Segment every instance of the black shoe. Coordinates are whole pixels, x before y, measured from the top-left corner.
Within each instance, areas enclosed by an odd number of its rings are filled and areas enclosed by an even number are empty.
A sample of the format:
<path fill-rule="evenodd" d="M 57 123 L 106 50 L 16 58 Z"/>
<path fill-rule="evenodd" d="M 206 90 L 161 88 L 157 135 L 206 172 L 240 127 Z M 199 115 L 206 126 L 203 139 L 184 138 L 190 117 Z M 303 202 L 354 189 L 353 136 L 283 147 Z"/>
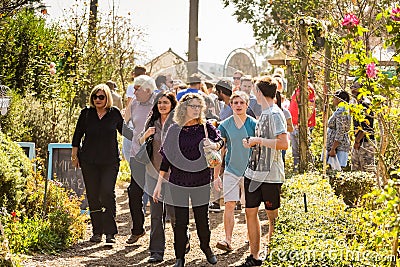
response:
<path fill-rule="evenodd" d="M 184 267 L 185 263 L 185 260 L 183 259 L 177 259 L 175 264 L 174 267 Z"/>
<path fill-rule="evenodd" d="M 212 252 L 211 248 L 208 248 L 208 249 L 204 251 L 204 253 L 206 256 L 207 261 L 211 264 L 214 265 L 217 263 L 217 259 L 213 252 Z"/>
<path fill-rule="evenodd" d="M 99 243 L 102 241 L 102 234 L 93 234 L 91 238 L 89 240 L 90 242 Z"/>
<path fill-rule="evenodd" d="M 116 242 L 114 234 L 106 234 L 106 243 L 111 244 L 117 243 Z"/>
<path fill-rule="evenodd" d="M 211 202 L 209 205 L 209 211 L 218 213 L 221 212 L 220 204 L 216 202 Z"/>
<path fill-rule="evenodd" d="M 126 242 L 128 244 L 132 244 L 136 243 L 139 239 L 145 235 L 145 232 L 141 233 L 143 234 L 136 235 L 132 234 L 131 235 Z"/>
<path fill-rule="evenodd" d="M 253 255 L 251 255 L 245 259 L 247 260 L 242 264 L 237 266 L 238 267 L 246 267 L 257 266 L 261 266 L 263 262 L 264 261 L 260 260 L 254 259 Z"/>
<path fill-rule="evenodd" d="M 240 202 L 237 202 L 237 203 L 234 210 L 236 211 L 240 211 L 241 213 L 242 209 L 242 206 Z"/>
<path fill-rule="evenodd" d="M 163 261 L 163 258 L 157 254 L 153 254 L 155 255 L 151 255 L 148 260 L 148 263 L 159 263 Z"/>

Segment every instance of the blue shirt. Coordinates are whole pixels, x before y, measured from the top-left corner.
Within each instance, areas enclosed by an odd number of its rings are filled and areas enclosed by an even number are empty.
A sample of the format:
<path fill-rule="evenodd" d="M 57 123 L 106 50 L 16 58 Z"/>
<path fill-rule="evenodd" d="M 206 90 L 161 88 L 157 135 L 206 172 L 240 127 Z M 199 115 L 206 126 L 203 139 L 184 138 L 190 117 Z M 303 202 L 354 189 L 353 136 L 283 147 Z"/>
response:
<path fill-rule="evenodd" d="M 248 136 L 255 136 L 255 129 L 257 122 L 253 117 L 247 116 L 246 120 L 240 129 L 236 126 L 233 115 L 223 121 L 221 123 L 218 128 L 220 131 L 221 135 L 226 141 L 227 152 L 225 156 L 225 168 L 228 172 L 232 173 L 237 176 L 243 176 L 245 170 L 248 164 L 250 153 L 250 149 L 244 147 L 242 143 L 242 139 Z"/>

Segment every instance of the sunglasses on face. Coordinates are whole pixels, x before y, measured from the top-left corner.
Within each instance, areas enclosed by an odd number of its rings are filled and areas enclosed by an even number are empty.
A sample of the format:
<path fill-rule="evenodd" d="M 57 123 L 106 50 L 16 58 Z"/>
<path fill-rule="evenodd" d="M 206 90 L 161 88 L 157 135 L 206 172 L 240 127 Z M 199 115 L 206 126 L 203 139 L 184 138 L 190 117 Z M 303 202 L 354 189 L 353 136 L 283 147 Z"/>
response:
<path fill-rule="evenodd" d="M 234 80 L 240 80 L 242 78 L 240 77 L 233 77 Z"/>
<path fill-rule="evenodd" d="M 105 95 L 93 95 L 92 98 L 94 100 L 99 99 L 100 100 L 104 100 L 105 99 Z"/>
<path fill-rule="evenodd" d="M 246 102 L 244 101 L 233 101 L 232 104 L 235 105 L 241 104 L 242 105 L 246 104 Z"/>

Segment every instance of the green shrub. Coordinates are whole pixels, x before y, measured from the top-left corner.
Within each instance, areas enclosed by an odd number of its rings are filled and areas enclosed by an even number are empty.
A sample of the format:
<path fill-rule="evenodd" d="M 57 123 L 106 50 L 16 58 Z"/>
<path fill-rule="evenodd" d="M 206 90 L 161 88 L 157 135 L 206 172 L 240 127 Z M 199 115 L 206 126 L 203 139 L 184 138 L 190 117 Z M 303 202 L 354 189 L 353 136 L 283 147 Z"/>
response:
<path fill-rule="evenodd" d="M 45 182 L 43 178 L 38 174 L 27 182 L 27 192 L 28 196 L 21 206 L 21 209 L 14 213 L 2 215 L 3 221 L 7 226 L 5 230 L 8 239 L 10 248 L 13 253 L 31 253 L 35 252 L 48 253 L 55 253 L 76 243 L 84 235 L 87 226 L 86 221 L 86 215 L 81 215 L 80 205 L 80 201 L 73 192 L 66 190 L 54 182 L 49 181 L 47 190 L 46 215 L 43 211 L 43 205 Z"/>
<path fill-rule="evenodd" d="M 9 139 L 0 131 L 0 207 L 5 207 L 9 210 L 14 210 L 25 197 L 24 193 L 27 179 L 32 176 L 32 165 L 19 145 Z"/>
<path fill-rule="evenodd" d="M 300 267 L 319 266 L 344 266 L 348 267 L 375 266 L 390 266 L 390 250 L 373 247 L 368 248 L 355 241 L 357 228 L 362 227 L 358 225 L 360 221 L 354 220 L 352 209 L 348 210 L 342 200 L 337 197 L 326 179 L 317 174 L 308 173 L 303 175 L 297 175 L 286 181 L 282 189 L 282 203 L 273 238 L 270 244 L 270 252 L 263 266 L 296 266 Z M 306 194 L 308 212 L 305 212 L 304 194 Z"/>
<path fill-rule="evenodd" d="M 29 95 L 21 99 L 19 96 L 14 96 L 11 105 L 10 110 L 4 118 L 0 118 L 3 128 L 3 132 L 7 134 L 13 140 L 19 141 L 34 142 L 38 150 L 37 155 L 45 159 L 47 155 L 47 147 L 49 143 L 70 143 L 72 140 L 72 136 L 80 108 L 71 108 L 67 101 L 60 98 L 48 100 L 41 100 Z"/>
<path fill-rule="evenodd" d="M 376 177 L 374 173 L 356 171 L 358 172 L 329 172 L 329 182 L 333 188 L 337 196 L 342 196 L 345 203 L 349 206 L 355 206 L 359 204 L 363 196 L 368 193 L 371 192 L 376 185 Z"/>
<path fill-rule="evenodd" d="M 125 182 L 130 182 L 131 177 L 131 173 L 130 169 L 129 162 L 125 160 L 121 160 L 120 165 L 118 176 L 118 181 Z"/>

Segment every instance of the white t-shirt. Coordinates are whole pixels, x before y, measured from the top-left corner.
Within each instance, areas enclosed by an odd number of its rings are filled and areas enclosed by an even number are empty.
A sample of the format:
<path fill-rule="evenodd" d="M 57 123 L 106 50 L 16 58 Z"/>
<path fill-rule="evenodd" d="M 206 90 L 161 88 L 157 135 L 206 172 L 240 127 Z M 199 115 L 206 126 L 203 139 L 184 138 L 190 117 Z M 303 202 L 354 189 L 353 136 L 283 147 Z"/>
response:
<path fill-rule="evenodd" d="M 284 167 L 281 150 L 278 150 L 257 145 L 251 149 L 251 156 L 244 176 L 254 181 L 266 183 L 283 183 L 285 178 Z M 279 135 L 287 132 L 287 124 L 283 112 L 275 103 L 273 106 L 263 110 L 256 126 L 255 132 L 255 136 L 270 139 L 275 139 Z"/>

